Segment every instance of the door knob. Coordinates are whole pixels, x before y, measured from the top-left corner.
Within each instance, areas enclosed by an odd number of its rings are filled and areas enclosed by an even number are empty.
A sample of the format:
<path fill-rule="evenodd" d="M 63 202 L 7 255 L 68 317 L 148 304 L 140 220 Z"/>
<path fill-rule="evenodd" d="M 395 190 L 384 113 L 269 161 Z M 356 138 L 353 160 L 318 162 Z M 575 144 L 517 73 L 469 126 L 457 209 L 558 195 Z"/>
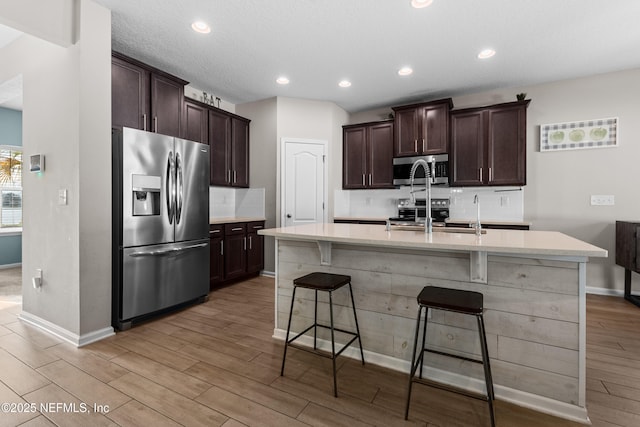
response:
<path fill-rule="evenodd" d="M 287 218 L 291 218 L 291 214 L 287 214 L 286 216 Z"/>

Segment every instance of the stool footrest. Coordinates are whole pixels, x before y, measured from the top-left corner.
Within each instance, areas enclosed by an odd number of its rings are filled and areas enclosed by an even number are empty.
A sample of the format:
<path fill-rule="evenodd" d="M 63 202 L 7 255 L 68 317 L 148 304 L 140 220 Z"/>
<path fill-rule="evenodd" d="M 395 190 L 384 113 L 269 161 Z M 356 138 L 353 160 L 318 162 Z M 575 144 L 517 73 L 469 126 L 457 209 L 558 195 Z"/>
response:
<path fill-rule="evenodd" d="M 474 398 L 479 400 L 488 401 L 488 396 L 484 395 L 484 394 L 464 389 L 439 382 L 424 378 L 419 378 L 415 377 L 417 378 L 412 378 L 412 382 L 416 382 L 425 385 L 455 393 L 464 395 L 469 397 Z"/>
<path fill-rule="evenodd" d="M 314 349 L 308 347 L 292 343 L 297 339 L 316 326 L 327 329 L 331 329 L 330 327 L 325 325 L 319 324 L 313 324 L 295 336 L 284 344 L 301 350 L 320 355 L 320 356 L 329 358 L 333 359 L 331 353 L 324 350 Z M 335 357 L 339 356 L 342 352 L 358 338 L 358 334 L 354 332 L 341 329 L 334 327 L 333 330 L 343 333 L 348 334 L 353 336 L 351 340 L 344 344 L 340 350 L 335 353 Z"/>
<path fill-rule="evenodd" d="M 428 349 L 424 348 L 422 352 L 427 352 L 445 356 L 457 358 L 458 359 L 476 363 L 481 364 L 483 364 L 483 361 L 481 360 L 474 359 L 459 355 L 450 353 L 448 353 L 436 350 Z"/>

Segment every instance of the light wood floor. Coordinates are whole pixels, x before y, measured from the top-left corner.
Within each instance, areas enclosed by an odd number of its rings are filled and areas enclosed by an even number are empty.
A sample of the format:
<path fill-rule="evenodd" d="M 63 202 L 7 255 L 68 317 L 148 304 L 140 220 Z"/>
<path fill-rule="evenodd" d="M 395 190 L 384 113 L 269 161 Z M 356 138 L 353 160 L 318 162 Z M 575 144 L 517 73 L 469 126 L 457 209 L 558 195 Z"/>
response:
<path fill-rule="evenodd" d="M 232 427 L 242 425 L 276 426 L 305 425 L 358 427 L 367 425 L 488 426 L 486 403 L 419 385 L 415 385 L 409 423 L 403 420 L 406 375 L 368 364 L 364 368 L 356 361 L 340 358 L 338 376 L 339 398 L 332 397 L 331 361 L 294 349 L 290 349 L 284 378 L 279 375 L 283 343 L 273 339 L 273 279 L 258 278 L 213 291 L 208 302 L 146 324 L 79 350 L 18 321 L 19 305 L 0 302 L 0 401 L 18 404 L 50 404 L 46 413 L 0 413 L 0 426 L 107 426 L 162 426 L 191 425 Z M 640 309 L 625 302 L 621 298 L 588 296 L 587 396 L 589 413 L 595 426 L 640 426 Z M 499 426 L 575 426 L 579 425 L 498 401 L 495 409 Z M 83 413 L 82 403 L 102 405 L 103 413 Z M 66 408 L 51 404 L 68 404 Z"/>

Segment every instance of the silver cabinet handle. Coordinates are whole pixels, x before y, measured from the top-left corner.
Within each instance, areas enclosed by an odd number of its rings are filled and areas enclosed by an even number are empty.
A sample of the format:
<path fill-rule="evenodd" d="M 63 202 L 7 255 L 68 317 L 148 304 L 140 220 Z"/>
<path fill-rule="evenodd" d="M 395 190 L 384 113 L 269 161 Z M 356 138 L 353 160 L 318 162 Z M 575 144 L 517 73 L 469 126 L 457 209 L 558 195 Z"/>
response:
<path fill-rule="evenodd" d="M 243 229 L 242 227 L 237 227 L 239 228 L 232 228 L 232 231 L 239 231 Z"/>
<path fill-rule="evenodd" d="M 227 176 L 228 176 L 227 180 L 230 184 L 231 182 L 231 170 L 228 170 Z"/>
<path fill-rule="evenodd" d="M 249 248 L 251 251 L 252 247 L 252 236 L 249 236 Z"/>
<path fill-rule="evenodd" d="M 372 174 L 369 174 L 369 186 L 373 185 L 372 184 Z"/>
<path fill-rule="evenodd" d="M 425 145 L 425 140 L 423 137 L 422 142 L 422 149 L 423 153 L 426 152 Z"/>
<path fill-rule="evenodd" d="M 208 232 L 210 233 L 208 234 L 214 234 L 219 233 L 222 231 L 220 230 L 212 230 Z"/>
<path fill-rule="evenodd" d="M 414 151 L 417 152 L 418 152 L 417 143 L 417 139 L 415 139 L 414 142 Z"/>
<path fill-rule="evenodd" d="M 147 131 L 147 115 L 145 112 L 143 115 L 143 130 L 146 131 Z"/>
<path fill-rule="evenodd" d="M 237 181 L 237 175 L 235 169 L 233 172 L 233 182 L 236 183 Z"/>
<path fill-rule="evenodd" d="M 257 226 L 253 226 L 253 229 L 261 229 L 264 227 L 260 225 Z"/>
<path fill-rule="evenodd" d="M 481 168 L 479 168 L 480 182 L 484 181 L 483 180 L 483 169 Z"/>
<path fill-rule="evenodd" d="M 489 176 L 489 180 L 491 183 L 492 179 L 492 168 L 490 167 L 488 168 Z"/>
<path fill-rule="evenodd" d="M 362 177 L 362 184 L 363 186 L 367 185 L 365 183 L 365 174 L 363 174 Z"/>
<path fill-rule="evenodd" d="M 223 255 L 224 255 L 224 242 L 222 239 L 220 242 L 220 254 Z"/>
<path fill-rule="evenodd" d="M 157 133 L 158 131 L 158 120 L 156 115 L 154 118 L 154 132 Z"/>
<path fill-rule="evenodd" d="M 246 251 L 247 249 L 247 240 L 245 236 L 243 239 L 244 250 Z"/>

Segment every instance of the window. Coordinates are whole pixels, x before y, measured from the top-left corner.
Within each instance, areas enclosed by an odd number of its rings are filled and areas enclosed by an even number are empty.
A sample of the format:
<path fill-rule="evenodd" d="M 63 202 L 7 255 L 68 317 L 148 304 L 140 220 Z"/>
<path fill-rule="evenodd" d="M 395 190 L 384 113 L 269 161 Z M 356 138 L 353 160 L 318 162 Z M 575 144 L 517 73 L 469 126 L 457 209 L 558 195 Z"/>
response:
<path fill-rule="evenodd" d="M 0 218 L 0 227 L 22 227 L 22 222 L 22 147 L 0 146 L 0 195 L 1 199 Z"/>

